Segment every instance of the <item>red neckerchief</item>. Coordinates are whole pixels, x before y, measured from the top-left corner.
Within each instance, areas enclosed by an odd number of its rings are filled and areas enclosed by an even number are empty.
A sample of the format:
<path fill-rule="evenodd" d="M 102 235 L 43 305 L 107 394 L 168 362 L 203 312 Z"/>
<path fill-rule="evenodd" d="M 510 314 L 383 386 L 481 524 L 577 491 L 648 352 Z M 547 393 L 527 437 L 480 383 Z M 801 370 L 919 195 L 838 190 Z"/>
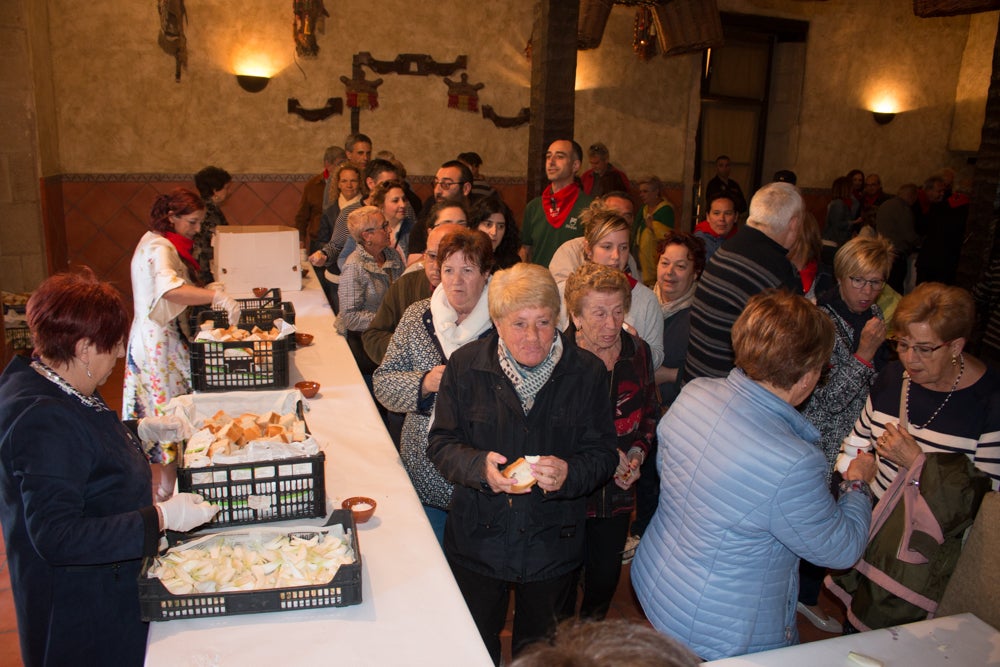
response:
<path fill-rule="evenodd" d="M 625 275 L 629 283 L 630 289 L 634 289 L 638 281 L 638 280 L 633 277 L 628 271 L 626 266 Z"/>
<path fill-rule="evenodd" d="M 175 232 L 165 231 L 163 234 L 165 238 L 171 242 L 184 262 L 194 269 L 193 275 L 197 275 L 200 270 L 199 264 L 194 258 L 192 253 L 194 241 Z"/>
<path fill-rule="evenodd" d="M 808 293 L 818 273 L 818 261 L 814 259 L 806 263 L 799 271 L 804 293 Z"/>
<path fill-rule="evenodd" d="M 948 203 L 951 208 L 956 208 L 970 203 L 971 199 L 965 194 L 961 193 L 954 193 L 947 199 Z"/>
<path fill-rule="evenodd" d="M 322 173 L 322 176 L 324 181 L 329 181 L 330 173 L 329 169 L 327 168 L 326 167 Z"/>
<path fill-rule="evenodd" d="M 548 223 L 555 228 L 561 228 L 568 218 L 578 196 L 580 189 L 575 181 L 556 192 L 553 193 L 551 182 L 542 193 L 542 206 Z"/>
<path fill-rule="evenodd" d="M 707 220 L 703 220 L 697 224 L 694 230 L 696 232 L 703 232 L 708 234 L 715 238 L 720 238 L 721 235 L 715 232 Z M 734 224 L 724 239 L 728 239 L 735 235 L 737 231 L 737 225 Z"/>

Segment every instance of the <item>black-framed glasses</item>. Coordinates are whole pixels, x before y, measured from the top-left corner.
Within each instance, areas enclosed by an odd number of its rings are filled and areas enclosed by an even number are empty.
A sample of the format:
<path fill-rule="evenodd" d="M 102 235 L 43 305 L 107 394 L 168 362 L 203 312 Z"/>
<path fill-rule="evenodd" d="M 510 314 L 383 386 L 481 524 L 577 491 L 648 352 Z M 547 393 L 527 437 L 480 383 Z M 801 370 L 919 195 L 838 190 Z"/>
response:
<path fill-rule="evenodd" d="M 856 289 L 861 289 L 867 286 L 876 290 L 881 290 L 885 284 L 886 281 L 882 279 L 869 280 L 856 276 L 850 276 L 849 280 L 852 286 Z"/>
<path fill-rule="evenodd" d="M 432 182 L 432 186 L 436 188 L 439 186 L 443 189 L 450 189 L 456 186 L 459 186 L 463 184 L 463 181 L 457 181 L 449 179 L 434 179 Z"/>
<path fill-rule="evenodd" d="M 919 344 L 913 345 L 903 340 L 896 338 L 889 338 L 887 341 L 892 349 L 899 354 L 903 354 L 909 351 L 913 351 L 918 357 L 923 358 L 928 357 L 938 350 L 950 344 L 951 340 L 935 346 L 923 345 Z"/>

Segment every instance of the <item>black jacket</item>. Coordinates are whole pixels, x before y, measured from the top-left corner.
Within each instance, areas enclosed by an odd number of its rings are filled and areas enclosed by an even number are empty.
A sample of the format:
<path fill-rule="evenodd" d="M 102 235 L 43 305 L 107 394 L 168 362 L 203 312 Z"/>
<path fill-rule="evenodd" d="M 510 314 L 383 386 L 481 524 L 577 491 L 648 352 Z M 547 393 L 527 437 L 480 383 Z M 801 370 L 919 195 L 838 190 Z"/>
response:
<path fill-rule="evenodd" d="M 567 344 L 548 382 L 539 392 L 529 415 L 525 415 L 515 391 L 501 369 L 497 356 L 498 335 L 494 332 L 484 339 L 467 344 L 452 354 L 441 382 L 427 453 L 445 478 L 456 484 L 445 532 L 444 549 L 450 560 L 462 567 L 500 580 L 522 582 L 549 580 L 572 571 L 582 564 L 587 495 L 611 478 L 617 465 L 616 439 L 604 365 L 596 357 Z M 559 492 L 545 493 L 536 486 L 524 495 L 495 494 L 484 484 L 485 455 L 492 450 L 504 455 L 510 463 L 524 455 L 552 455 L 564 459 L 568 465 L 567 479 Z"/>

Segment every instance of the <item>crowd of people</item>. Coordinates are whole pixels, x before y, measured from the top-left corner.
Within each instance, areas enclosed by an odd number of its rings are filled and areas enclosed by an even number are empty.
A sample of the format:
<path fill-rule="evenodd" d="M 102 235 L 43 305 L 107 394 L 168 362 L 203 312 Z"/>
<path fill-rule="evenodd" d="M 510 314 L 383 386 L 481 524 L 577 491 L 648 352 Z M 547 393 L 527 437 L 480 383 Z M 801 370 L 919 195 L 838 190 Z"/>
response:
<path fill-rule="evenodd" d="M 592 632 L 596 652 L 602 633 L 565 625 L 547 644 L 560 618 L 604 619 L 626 562 L 638 599 L 655 629 L 690 649 L 667 642 L 679 665 L 776 648 L 796 642 L 796 612 L 824 630 L 842 630 L 817 604 L 824 583 L 846 606 L 845 633 L 916 620 L 931 615 L 984 494 L 1000 482 L 1000 375 L 966 352 L 976 315 L 971 295 L 954 285 L 964 201 L 943 176 L 885 197 L 877 175 L 855 171 L 837 179 L 824 225 L 809 216 L 792 172 L 783 171 L 747 199 L 723 154 L 705 188 L 704 219 L 685 232 L 658 177 L 630 181 L 601 142 L 585 151 L 572 139 L 554 140 L 545 151 L 546 189 L 527 204 L 521 222 L 480 173 L 482 158 L 471 151 L 441 164 L 426 202 L 416 197 L 395 154 L 374 152 L 370 137 L 356 133 L 324 153 L 324 171 L 306 183 L 296 221 L 304 248 L 391 435 L 490 655 L 500 664 L 500 636 L 514 592 L 513 652 L 530 665 L 567 649 L 559 638 Z M 35 360 L 15 360 L 0 378 L 0 505 L 26 662 L 48 662 L 81 650 L 98 662 L 112 648 L 141 658 L 146 630 L 128 610 L 137 603 L 133 570 L 164 527 L 187 530 L 210 519 L 215 509 L 196 496 L 173 493 L 179 423 L 159 414 L 170 398 L 191 391 L 186 308 L 208 304 L 238 323 L 240 306 L 210 274 L 211 238 L 232 183 L 229 173 L 211 166 L 196 177 L 198 193 L 182 188 L 158 197 L 132 261 L 134 316 L 130 326 L 115 289 L 88 274 L 52 276 L 32 295 L 27 315 L 36 343 Z M 96 389 L 125 356 L 124 425 L 106 406 Z M 56 573 L 74 579 L 73 590 L 93 591 L 92 608 L 43 584 Z M 903 526 L 918 501 L 921 533 L 940 536 L 931 548 Z M 907 606 L 873 569 L 915 588 Z M 925 558 L 901 558 L 899 540 Z M 148 462 L 161 466 L 156 491 Z"/>

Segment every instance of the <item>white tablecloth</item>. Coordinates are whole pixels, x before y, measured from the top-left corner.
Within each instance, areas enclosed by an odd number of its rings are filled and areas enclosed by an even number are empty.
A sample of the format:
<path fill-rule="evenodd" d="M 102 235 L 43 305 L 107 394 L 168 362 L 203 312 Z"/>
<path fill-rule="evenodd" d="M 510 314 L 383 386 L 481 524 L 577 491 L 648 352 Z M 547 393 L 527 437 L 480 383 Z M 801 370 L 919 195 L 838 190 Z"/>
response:
<path fill-rule="evenodd" d="M 307 378 L 321 383 L 320 393 L 308 402 L 307 422 L 326 452 L 326 487 L 329 507 L 339 507 L 343 499 L 358 494 L 377 500 L 376 516 L 358 529 L 363 566 L 363 602 L 357 606 L 151 623 L 146 664 L 155 667 L 211 666 L 360 665 L 488 665 L 492 664 L 400 460 L 357 369 L 346 342 L 333 328 L 333 314 L 311 272 L 301 292 L 283 292 L 283 298 L 295 304 L 297 330 L 315 334 L 313 345 L 292 352 L 291 383 Z M 324 523 L 319 519 L 294 523 Z"/>
<path fill-rule="evenodd" d="M 852 651 L 880 660 L 887 667 L 984 667 L 1000 665 L 1000 632 L 973 615 L 967 613 L 803 644 L 795 646 L 704 663 L 714 667 L 857 667 L 857 663 L 848 658 L 848 653 Z"/>

